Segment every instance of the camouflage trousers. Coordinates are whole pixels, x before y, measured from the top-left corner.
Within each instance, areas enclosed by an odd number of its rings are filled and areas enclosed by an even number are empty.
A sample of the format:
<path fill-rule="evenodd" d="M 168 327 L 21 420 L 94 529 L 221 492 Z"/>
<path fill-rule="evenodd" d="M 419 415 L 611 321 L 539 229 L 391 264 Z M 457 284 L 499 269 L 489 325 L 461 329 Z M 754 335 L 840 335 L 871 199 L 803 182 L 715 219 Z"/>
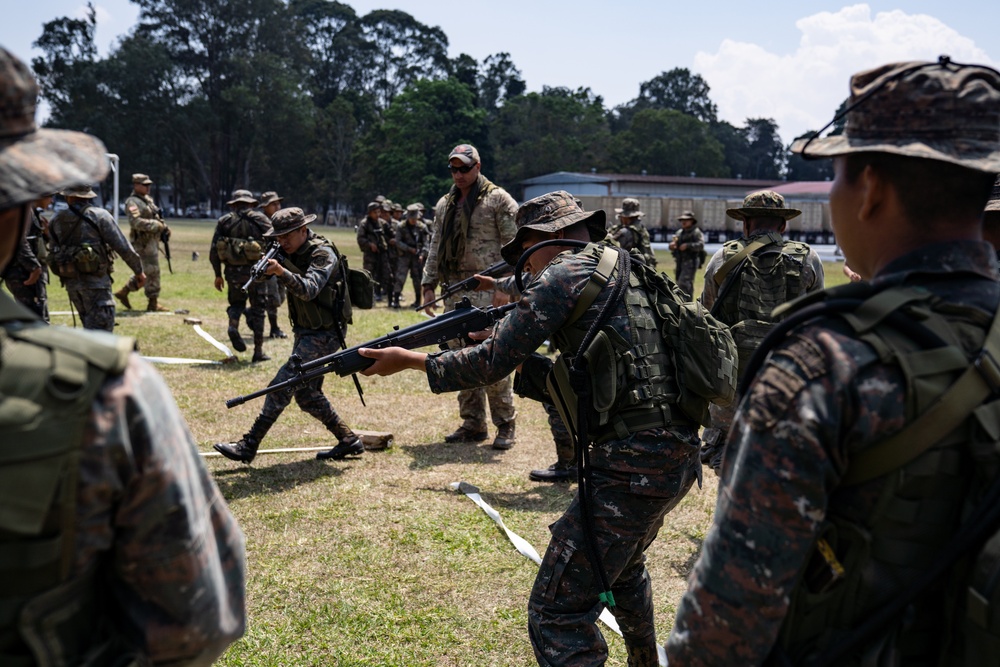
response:
<path fill-rule="evenodd" d="M 421 283 L 423 268 L 423 261 L 419 255 L 404 254 L 398 258 L 395 276 L 394 292 L 401 294 L 404 290 L 407 277 L 408 275 L 412 280 L 415 292 L 418 296 L 418 301 L 421 296 L 420 281 Z"/>
<path fill-rule="evenodd" d="M 736 404 L 726 407 L 722 407 L 712 403 L 709 407 L 711 419 L 711 426 L 704 429 L 701 459 L 704 464 L 712 468 L 716 475 L 720 473 L 727 437 L 735 414 Z"/>
<path fill-rule="evenodd" d="M 113 332 L 115 324 L 115 307 L 110 287 L 104 288 L 83 287 L 68 281 L 66 288 L 71 302 L 80 317 L 83 328 Z"/>
<path fill-rule="evenodd" d="M 389 272 L 389 266 L 385 252 L 374 253 L 369 251 L 364 251 L 363 256 L 363 268 L 370 273 L 372 277 L 376 282 L 376 286 L 375 291 L 377 295 L 390 292 L 393 280 Z"/>
<path fill-rule="evenodd" d="M 249 292 L 243 293 L 242 287 L 250 277 L 251 266 L 232 266 L 226 265 L 224 275 L 227 285 L 227 297 L 228 301 L 227 314 L 230 320 L 238 322 L 241 316 L 245 316 L 248 327 L 256 334 L 263 335 L 266 311 L 266 282 L 261 283 L 253 282 L 249 287 Z"/>
<path fill-rule="evenodd" d="M 688 253 L 681 253 L 676 268 L 676 282 L 692 300 L 695 298 L 694 291 L 694 280 L 699 267 L 700 257 L 691 255 Z"/>
<path fill-rule="evenodd" d="M 547 414 L 550 429 L 555 445 L 558 463 L 567 464 L 576 460 L 575 450 L 571 435 L 554 405 L 549 403 L 541 403 Z"/>
<path fill-rule="evenodd" d="M 147 246 L 140 254 L 143 270 L 146 276 L 146 280 L 143 289 L 145 294 L 148 299 L 153 299 L 158 298 L 161 290 L 161 278 L 159 262 L 159 255 L 157 247 L 153 246 Z M 128 280 L 123 290 L 126 294 L 139 291 L 135 276 L 133 274 Z"/>
<path fill-rule="evenodd" d="M 260 415 L 268 427 L 276 421 L 293 398 L 301 409 L 318 420 L 340 440 L 353 437 L 354 433 L 338 415 L 322 391 L 324 376 L 320 376 L 294 390 L 286 389 L 267 395 Z M 293 355 L 297 355 L 304 361 L 331 354 L 340 349 L 340 342 L 335 330 L 299 332 L 294 333 Z M 290 362 L 286 362 L 278 371 L 270 384 L 272 385 L 289 379 L 295 375 Z"/>
<path fill-rule="evenodd" d="M 680 502 L 698 476 L 697 446 L 668 435 L 662 439 L 662 454 L 643 462 L 651 472 L 641 473 L 596 469 L 591 470 L 591 510 L 593 517 L 592 529 L 598 553 L 608 577 L 616 605 L 611 609 L 622 631 L 629 657 L 629 665 L 654 667 L 658 664 L 650 577 L 645 566 L 645 552 L 657 535 L 666 514 Z M 551 538 L 531 592 L 529 602 L 529 635 L 538 665 L 546 666 L 603 666 L 607 659 L 607 645 L 596 623 L 604 605 L 597 598 L 602 587 L 589 558 L 578 492 L 563 516 L 550 526 Z M 629 441 L 612 441 L 600 447 L 626 447 Z"/>
<path fill-rule="evenodd" d="M 49 322 L 49 315 L 47 297 L 47 271 L 43 271 L 43 275 L 33 285 L 25 285 L 20 276 L 9 276 L 4 279 L 4 283 L 11 294 L 17 301 L 42 318 L 45 322 Z"/>

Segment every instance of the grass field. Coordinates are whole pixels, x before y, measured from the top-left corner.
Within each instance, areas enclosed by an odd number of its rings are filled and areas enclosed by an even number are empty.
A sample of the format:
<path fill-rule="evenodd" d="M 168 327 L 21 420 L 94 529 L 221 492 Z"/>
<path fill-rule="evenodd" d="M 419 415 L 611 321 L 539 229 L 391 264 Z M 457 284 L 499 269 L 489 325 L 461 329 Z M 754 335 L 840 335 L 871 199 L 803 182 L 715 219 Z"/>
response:
<path fill-rule="evenodd" d="M 353 428 L 392 432 L 396 442 L 391 449 L 340 462 L 318 462 L 311 453 L 260 455 L 250 467 L 211 457 L 205 461 L 247 535 L 249 625 L 245 638 L 231 647 L 219 664 L 231 666 L 330 665 L 534 665 L 526 630 L 526 604 L 537 566 L 517 553 L 500 530 L 468 498 L 449 489 L 449 482 L 466 481 L 481 488 L 484 499 L 500 512 L 507 526 L 543 552 L 548 540 L 547 528 L 569 503 L 576 486 L 530 483 L 526 472 L 552 463 L 555 457 L 543 410 L 536 404 L 518 398 L 517 445 L 511 451 L 495 452 L 489 445 L 445 444 L 442 438 L 459 424 L 454 395 L 431 395 L 422 374 L 412 373 L 387 378 L 362 378 L 368 407 L 362 407 L 350 379 L 328 376 L 324 388 L 337 410 Z M 227 411 L 224 400 L 265 386 L 291 351 L 291 340 L 274 340 L 264 344 L 273 361 L 250 365 L 250 350 L 237 363 L 220 366 L 160 366 L 201 451 L 209 452 L 213 442 L 238 438 L 249 426 L 260 407 L 259 400 Z M 669 517 L 647 556 L 654 588 L 658 635 L 662 643 L 669 632 L 678 600 L 710 522 L 716 488 L 715 476 L 708 472 L 703 490 L 694 489 Z M 163 269 L 161 303 L 202 320 L 202 327 L 227 345 L 224 295 L 215 291 L 207 257 L 213 222 L 173 221 L 173 275 Z M 145 355 L 215 359 L 222 356 L 183 322 L 183 314 L 119 313 L 117 333 L 136 337 Z M 332 435 L 292 404 L 274 427 L 262 447 L 334 446 Z M 393 311 L 380 304 L 374 310 L 357 312 L 347 340 L 352 345 L 422 319 L 411 311 Z M 359 267 L 361 258 L 351 231 L 317 228 Z M 610 665 L 626 663 L 624 644 L 609 631 Z M 68 298 L 58 283 L 49 287 L 51 310 L 68 310 Z M 829 265 L 828 284 L 844 282 L 839 265 Z M 660 252 L 661 268 L 673 272 L 671 256 Z M 119 259 L 116 288 L 129 273 Z M 70 316 L 53 316 L 53 323 L 71 325 Z M 145 307 L 142 295 L 132 295 L 133 307 Z M 412 287 L 406 286 L 404 304 L 412 300 Z"/>

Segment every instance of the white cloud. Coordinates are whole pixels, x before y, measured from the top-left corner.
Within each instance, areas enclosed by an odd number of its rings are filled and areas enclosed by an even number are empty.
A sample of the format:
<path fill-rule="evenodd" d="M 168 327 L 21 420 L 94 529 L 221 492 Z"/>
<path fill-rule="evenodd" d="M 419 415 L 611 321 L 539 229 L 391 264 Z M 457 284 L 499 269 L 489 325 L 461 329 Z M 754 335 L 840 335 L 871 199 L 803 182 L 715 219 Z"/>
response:
<path fill-rule="evenodd" d="M 997 66 L 986 51 L 936 18 L 925 14 L 908 14 L 901 10 L 873 13 L 867 4 L 856 4 L 834 12 L 822 12 L 797 20 L 796 25 L 802 36 L 793 52 L 783 55 L 770 52 L 755 44 L 726 39 L 715 53 L 698 52 L 694 59 L 694 70 L 703 76 L 711 87 L 711 96 L 718 106 L 720 118 L 741 126 L 747 117 L 775 118 L 785 142 L 806 131 L 819 129 L 831 119 L 835 110 L 847 96 L 850 74 L 891 62 L 917 60 L 933 60 L 945 53 L 957 62 L 979 63 Z"/>

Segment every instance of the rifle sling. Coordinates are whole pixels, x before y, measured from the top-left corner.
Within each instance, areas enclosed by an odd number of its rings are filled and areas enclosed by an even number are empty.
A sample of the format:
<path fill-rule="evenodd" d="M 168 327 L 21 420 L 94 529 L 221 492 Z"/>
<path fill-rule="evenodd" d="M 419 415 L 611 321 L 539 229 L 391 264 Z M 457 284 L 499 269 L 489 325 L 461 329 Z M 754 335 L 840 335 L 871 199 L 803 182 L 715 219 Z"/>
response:
<path fill-rule="evenodd" d="M 765 240 L 757 240 L 748 244 L 723 264 L 714 276 L 714 280 L 717 286 L 721 286 L 727 275 L 743 261 L 747 257 L 765 246 L 780 242 L 781 238 L 779 234 L 777 240 L 774 234 L 768 233 Z"/>

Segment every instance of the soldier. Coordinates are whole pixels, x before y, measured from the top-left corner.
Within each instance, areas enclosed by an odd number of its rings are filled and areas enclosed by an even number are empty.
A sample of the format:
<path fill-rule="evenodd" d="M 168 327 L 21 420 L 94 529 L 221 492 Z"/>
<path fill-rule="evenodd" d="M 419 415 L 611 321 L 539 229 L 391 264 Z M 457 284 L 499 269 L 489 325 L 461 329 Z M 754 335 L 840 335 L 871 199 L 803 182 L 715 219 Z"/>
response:
<path fill-rule="evenodd" d="M 215 274 L 214 285 L 217 291 L 222 291 L 224 281 L 227 286 L 228 307 L 227 312 L 229 320 L 228 335 L 235 349 L 241 353 L 247 349 L 239 331 L 240 315 L 245 315 L 247 324 L 253 333 L 254 350 L 252 363 L 270 360 L 269 356 L 263 352 L 265 306 L 267 297 L 266 286 L 262 283 L 252 283 L 245 294 L 241 288 L 249 280 L 251 267 L 264 253 L 265 237 L 271 228 L 271 222 L 260 212 L 251 209 L 259 203 L 248 190 L 235 190 L 228 204 L 232 210 L 219 219 L 213 236 L 209 258 Z M 222 264 L 225 264 L 225 278 L 223 278 Z"/>
<path fill-rule="evenodd" d="M 281 261 L 270 259 L 266 275 L 273 275 L 285 286 L 289 294 L 288 304 L 294 339 L 292 356 L 305 360 L 332 354 L 345 345 L 346 323 L 341 315 L 346 287 L 342 278 L 340 253 L 333 244 L 305 227 L 316 219 L 316 215 L 305 215 L 301 208 L 280 209 L 272 218 L 274 228 L 267 233 L 268 238 L 276 238 L 284 254 Z M 294 390 L 287 389 L 267 395 L 262 410 L 248 432 L 239 441 L 215 444 L 214 448 L 230 460 L 249 463 L 254 459 L 259 446 L 265 435 L 294 397 L 300 408 L 320 421 L 339 441 L 332 449 L 317 454 L 316 459 L 342 459 L 349 455 L 361 455 L 365 448 L 356 435 L 338 415 L 322 392 L 323 375 Z M 279 369 L 271 385 L 289 379 L 295 375 L 297 366 L 290 360 Z"/>
<path fill-rule="evenodd" d="M 583 212 L 563 190 L 527 201 L 517 211 L 517 235 L 502 248 L 503 258 L 513 265 L 525 249 L 531 252 L 524 266 L 536 277 L 527 287 L 516 308 L 495 326 L 490 337 L 479 345 L 430 355 L 398 348 L 362 349 L 360 354 L 377 360 L 365 373 L 389 374 L 405 369 L 423 370 L 434 393 L 493 383 L 521 364 L 517 390 L 532 398 L 552 401 L 556 391 L 548 391 L 546 377 L 561 376 L 568 359 L 600 346 L 586 343 L 592 326 L 625 345 L 628 354 L 604 356 L 589 372 L 605 377 L 625 379 L 617 399 L 608 405 L 600 398 L 603 412 L 583 425 L 572 411 L 573 429 L 585 433 L 589 461 L 585 481 L 590 493 L 579 492 L 561 518 L 550 526 L 552 536 L 529 599 L 529 636 L 539 665 L 604 665 L 608 649 L 595 623 L 602 609 L 601 590 L 622 630 L 631 665 L 657 665 L 657 655 L 650 581 L 644 557 L 667 513 L 682 499 L 699 473 L 697 425 L 684 415 L 676 401 L 679 391 L 671 350 L 652 304 L 662 293 L 645 281 L 655 273 L 636 262 L 629 267 L 626 254 L 605 245 L 605 212 Z M 533 353 L 546 339 L 556 341 L 562 356 L 556 364 Z M 545 240 L 569 241 L 531 250 Z M 587 246 L 578 252 L 570 245 L 578 240 Z M 560 399 L 572 402 L 573 397 L 563 392 Z"/>
<path fill-rule="evenodd" d="M 388 292 L 391 289 L 388 282 L 382 274 L 385 264 L 383 259 L 388 247 L 380 215 L 384 203 L 374 201 L 368 204 L 366 216 L 358 225 L 356 237 L 358 245 L 363 255 L 363 268 L 370 273 L 376 282 L 375 289 L 376 300 L 381 301 L 383 288 Z"/>
<path fill-rule="evenodd" d="M 146 279 L 140 257 L 122 233 L 117 223 L 108 211 L 91 205 L 90 201 L 97 196 L 89 185 L 67 187 L 61 193 L 69 206 L 53 217 L 49 224 L 50 249 L 50 266 L 66 288 L 71 302 L 80 315 L 83 328 L 113 331 L 115 324 L 115 308 L 112 293 L 112 277 L 114 253 L 120 256 L 132 271 L 134 284 L 141 287 Z"/>
<path fill-rule="evenodd" d="M 410 307 L 414 308 L 420 305 L 421 300 L 420 282 L 426 257 L 429 232 L 426 226 L 420 218 L 420 209 L 414 204 L 407 206 L 406 219 L 398 224 L 396 234 L 396 249 L 399 255 L 395 276 L 394 295 L 398 307 L 399 301 L 408 275 L 411 277 L 415 293 L 415 301 Z"/>
<path fill-rule="evenodd" d="M 989 201 L 984 211 L 983 222 L 983 231 L 984 239 L 989 242 L 997 249 L 998 260 L 1000 260 L 1000 176 L 998 176 L 996 181 Z"/>
<path fill-rule="evenodd" d="M 655 268 L 657 261 L 651 246 L 650 235 L 640 220 L 644 214 L 639 208 L 639 201 L 634 198 L 625 198 L 622 203 L 622 208 L 615 210 L 620 222 L 612 227 L 608 232 L 614 241 L 625 250 L 637 250 L 648 267 Z"/>
<path fill-rule="evenodd" d="M 243 634 L 245 626 L 245 554 L 243 534 L 199 457 L 197 447 L 163 379 L 133 351 L 135 341 L 106 334 L 45 326 L 36 315 L 0 294 L 0 508 L 0 665 L 209 665 Z M 29 221 L 32 202 L 47 193 L 103 178 L 109 169 L 104 144 L 87 134 L 35 128 L 34 115 L 38 89 L 27 67 L 0 48 L 0 135 L 6 137 L 0 150 L 0 269 L 7 264 Z"/>
<path fill-rule="evenodd" d="M 159 244 L 161 240 L 169 241 L 171 231 L 163 220 L 159 209 L 149 194 L 150 186 L 153 182 L 147 175 L 138 173 L 132 175 L 133 191 L 124 204 L 131 228 L 129 238 L 141 258 L 146 277 L 144 290 L 148 300 L 147 311 L 156 312 L 168 311 L 157 300 L 161 290 L 159 259 Z M 131 278 L 123 288 L 113 294 L 127 309 L 131 310 L 128 294 L 139 290 L 140 286 Z"/>
<path fill-rule="evenodd" d="M 518 205 L 508 193 L 481 174 L 480 155 L 475 147 L 463 143 L 450 152 L 448 162 L 454 185 L 436 204 L 430 243 L 422 277 L 423 303 L 427 304 L 434 300 L 438 282 L 449 283 L 465 279 L 500 261 L 500 247 L 514 237 L 516 229 L 513 221 Z M 488 386 L 464 389 L 457 394 L 462 425 L 445 437 L 445 442 L 481 442 L 488 437 L 486 422 L 486 404 L 488 400 L 492 420 L 498 431 L 491 447 L 501 450 L 510 449 L 515 443 L 515 411 L 510 377 L 503 377 Z M 508 301 L 508 296 L 500 292 L 477 292 L 467 295 L 457 295 L 445 300 L 445 311 L 451 311 L 462 296 L 468 296 L 474 306 L 502 305 Z M 425 311 L 432 314 L 430 306 Z"/>
<path fill-rule="evenodd" d="M 388 308 L 399 309 L 398 296 L 394 289 L 399 256 L 396 236 L 398 224 L 398 219 L 394 211 L 399 205 L 387 200 L 380 210 L 380 218 L 387 247 L 382 259 L 383 263 L 382 272 L 386 279 L 385 287 Z"/>
<path fill-rule="evenodd" d="M 286 300 L 286 292 L 283 286 L 273 277 L 262 282 L 266 293 L 266 311 L 270 327 L 269 338 L 286 339 L 287 335 L 280 328 L 277 315 L 278 309 Z M 263 192 L 260 199 L 260 207 L 262 212 L 268 219 L 281 208 L 283 198 L 273 191 Z"/>
<path fill-rule="evenodd" d="M 764 190 L 747 195 L 741 208 L 727 209 L 727 215 L 743 222 L 743 237 L 726 243 L 713 255 L 706 269 L 704 290 L 700 300 L 722 322 L 729 325 L 738 348 L 740 369 L 744 368 L 777 319 L 771 314 L 775 308 L 806 293 L 823 289 L 825 280 L 824 269 L 819 256 L 805 243 L 786 240 L 782 237 L 788 221 L 800 215 L 801 211 L 786 207 L 783 197 L 779 193 Z M 711 404 L 712 425 L 703 432 L 703 462 L 709 465 L 718 473 L 723 457 L 725 441 L 736 406 L 723 407 Z"/>
<path fill-rule="evenodd" d="M 844 134 L 795 142 L 791 151 L 807 157 L 833 157 L 834 179 L 830 196 L 832 225 L 847 262 L 865 281 L 810 295 L 786 309 L 763 367 L 750 379 L 730 432 L 714 520 L 693 571 L 666 648 L 670 665 L 828 664 L 833 665 L 994 665 L 1000 663 L 995 626 L 980 625 L 990 601 L 970 587 L 971 550 L 942 562 L 941 551 L 984 523 L 977 517 L 998 468 L 997 430 L 979 425 L 996 407 L 995 370 L 1000 337 L 998 268 L 993 248 L 982 240 L 982 214 L 1000 165 L 1000 73 L 987 67 L 954 64 L 943 56 L 938 62 L 890 64 L 852 76 Z M 940 567 L 946 577 L 929 576 Z"/>
<path fill-rule="evenodd" d="M 692 299 L 694 294 L 694 280 L 696 272 L 704 263 L 705 256 L 704 247 L 704 236 L 702 232 L 697 226 L 698 222 L 692 211 L 686 209 L 678 219 L 682 227 L 681 231 L 673 237 L 669 245 L 676 262 L 675 273 L 678 285 Z"/>
<path fill-rule="evenodd" d="M 26 236 L 19 245 L 16 255 L 0 275 L 13 296 L 17 301 L 31 310 L 45 322 L 49 323 L 49 315 L 47 299 L 47 287 L 48 279 L 46 239 L 48 223 L 42 215 L 43 211 L 52 204 L 53 194 L 46 194 L 33 203 L 31 210 L 31 220 Z"/>

